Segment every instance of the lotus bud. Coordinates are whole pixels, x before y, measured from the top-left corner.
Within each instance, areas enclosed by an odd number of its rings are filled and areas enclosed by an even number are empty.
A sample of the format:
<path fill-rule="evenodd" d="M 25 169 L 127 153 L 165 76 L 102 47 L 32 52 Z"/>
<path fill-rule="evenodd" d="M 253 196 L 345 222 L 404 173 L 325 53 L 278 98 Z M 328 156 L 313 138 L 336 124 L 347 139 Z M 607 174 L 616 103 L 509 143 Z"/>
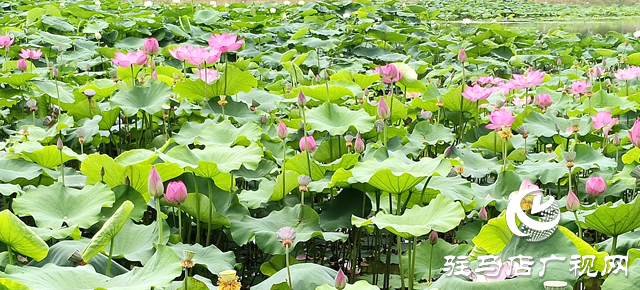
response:
<path fill-rule="evenodd" d="M 17 69 L 21 71 L 21 72 L 25 72 L 27 70 L 28 66 L 26 60 L 21 58 L 21 59 L 18 60 L 17 65 Z"/>
<path fill-rule="evenodd" d="M 266 124 L 268 120 L 268 116 L 267 114 L 263 114 L 261 118 L 261 120 L 262 124 Z"/>
<path fill-rule="evenodd" d="M 277 129 L 277 134 L 280 139 L 286 139 L 287 135 L 288 135 L 288 131 L 287 127 L 283 121 L 280 121 L 280 122 Z"/>
<path fill-rule="evenodd" d="M 301 138 L 299 142 L 299 147 L 301 151 L 305 151 L 307 150 L 311 152 L 316 150 L 316 143 L 314 137 L 311 135 L 307 135 L 309 136 L 303 137 Z"/>
<path fill-rule="evenodd" d="M 559 57 L 557 60 L 557 66 L 561 66 L 562 65 L 562 61 Z"/>
<path fill-rule="evenodd" d="M 150 55 L 154 55 L 158 53 L 159 51 L 159 44 L 157 39 L 155 38 L 146 38 L 143 47 L 145 52 Z"/>
<path fill-rule="evenodd" d="M 95 31 L 94 36 L 98 41 L 101 40 L 101 36 L 100 32 L 96 32 Z"/>
<path fill-rule="evenodd" d="M 85 132 L 84 128 L 80 128 L 76 130 L 76 135 L 78 136 L 78 140 L 80 144 L 83 144 L 84 142 L 85 136 Z"/>
<path fill-rule="evenodd" d="M 294 228 L 288 227 L 283 227 L 277 231 L 277 237 L 278 241 L 282 242 L 283 247 L 287 248 L 291 248 L 296 237 L 296 233 Z"/>
<path fill-rule="evenodd" d="M 61 149 L 62 151 L 64 147 L 63 142 L 60 136 L 57 141 L 57 149 L 61 151 Z"/>
<path fill-rule="evenodd" d="M 465 51 L 464 48 L 461 48 L 458 54 L 458 60 L 462 63 L 466 62 L 467 60 L 467 56 Z"/>
<path fill-rule="evenodd" d="M 369 91 L 368 87 L 366 87 L 363 92 L 364 92 L 364 96 L 367 97 L 369 96 Z"/>
<path fill-rule="evenodd" d="M 102 176 L 103 178 L 105 174 L 105 170 L 103 166 L 100 171 L 101 178 Z"/>
<path fill-rule="evenodd" d="M 346 287 L 347 279 L 347 278 L 342 269 L 339 269 L 339 270 L 335 279 L 334 284 L 335 288 L 339 290 L 341 290 L 345 288 Z"/>
<path fill-rule="evenodd" d="M 311 181 L 311 177 L 310 177 L 306 175 L 300 175 L 298 178 L 299 186 L 299 190 L 301 193 L 308 192 L 308 185 Z"/>
<path fill-rule="evenodd" d="M 421 113 L 422 118 L 426 120 L 427 121 L 428 121 L 432 118 L 433 114 L 431 111 L 426 111 L 423 109 L 422 108 L 420 115 Z"/>
<path fill-rule="evenodd" d="M 299 107 L 303 107 L 306 106 L 307 102 L 306 97 L 302 91 L 301 89 L 298 95 L 297 102 Z"/>
<path fill-rule="evenodd" d="M 33 112 L 37 110 L 37 101 L 35 99 L 31 99 L 26 102 L 27 107 L 29 107 L 30 111 Z"/>
<path fill-rule="evenodd" d="M 580 201 L 577 196 L 576 196 L 572 190 L 569 190 L 568 197 L 567 195 L 566 208 L 567 210 L 573 212 L 579 209 L 580 209 Z"/>
<path fill-rule="evenodd" d="M 607 190 L 607 186 L 606 182 L 603 177 L 594 177 L 592 176 L 587 180 L 586 185 L 586 191 L 590 196 L 595 197 L 602 195 Z"/>
<path fill-rule="evenodd" d="M 182 267 L 186 269 L 190 269 L 194 267 L 195 263 L 195 259 L 194 258 L 196 253 L 192 251 L 188 250 L 183 250 L 183 254 L 184 258 L 181 262 Z"/>
<path fill-rule="evenodd" d="M 561 131 L 560 127 L 556 124 L 555 125 L 555 129 L 558 135 L 560 133 Z"/>
<path fill-rule="evenodd" d="M 635 167 L 632 171 L 630 175 L 636 179 L 636 181 L 637 183 L 640 179 L 640 166 L 636 166 L 638 167 Z"/>
<path fill-rule="evenodd" d="M 365 145 L 361 137 L 360 133 L 359 132 L 356 136 L 354 147 L 354 149 L 357 153 L 361 153 L 364 151 L 365 147 Z"/>
<path fill-rule="evenodd" d="M 315 79 L 316 83 L 320 83 L 321 81 L 322 80 L 320 75 L 315 75 Z"/>
<path fill-rule="evenodd" d="M 432 230 L 429 236 L 429 242 L 432 244 L 430 245 L 435 245 L 438 241 L 438 233 L 436 231 Z"/>
<path fill-rule="evenodd" d="M 576 152 L 564 152 L 563 154 L 563 158 L 564 158 L 566 162 L 565 166 L 570 169 L 575 166 L 575 161 L 574 163 L 576 156 Z"/>
<path fill-rule="evenodd" d="M 524 139 L 528 138 L 528 129 L 527 125 L 520 125 L 516 130 L 517 133 L 521 134 Z"/>
<path fill-rule="evenodd" d="M 148 185 L 148 191 L 150 195 L 156 198 L 160 197 L 163 194 L 164 190 L 164 186 L 162 182 L 162 180 L 158 172 L 155 168 L 156 167 L 152 167 L 150 173 L 149 172 Z"/>
<path fill-rule="evenodd" d="M 620 144 L 620 137 L 619 139 L 618 135 L 614 135 L 613 138 L 613 145 L 615 146 L 619 146 Z"/>
<path fill-rule="evenodd" d="M 391 112 L 388 105 L 384 98 L 381 97 L 377 108 L 377 112 L 379 117 L 384 120 L 388 119 L 391 115 Z"/>
<path fill-rule="evenodd" d="M 488 220 L 488 214 L 486 209 L 484 205 L 480 210 L 478 214 L 479 219 L 484 222 Z"/>
<path fill-rule="evenodd" d="M 323 77 L 326 81 L 327 80 L 329 79 L 329 75 L 327 70 L 325 69 L 323 73 Z"/>
<path fill-rule="evenodd" d="M 178 205 L 182 204 L 186 201 L 188 193 L 187 194 L 187 189 L 185 185 L 182 181 L 172 181 L 167 185 L 167 189 L 164 195 L 166 201 L 172 204 Z"/>
<path fill-rule="evenodd" d="M 603 57 L 602 63 L 603 67 L 606 67 L 606 61 Z"/>
<path fill-rule="evenodd" d="M 353 144 L 354 136 L 350 134 L 348 134 L 344 136 L 345 141 L 346 143 L 346 147 L 350 147 L 354 145 Z"/>
<path fill-rule="evenodd" d="M 59 73 L 57 68 L 53 68 L 52 73 L 52 77 L 54 78 L 58 78 Z"/>
<path fill-rule="evenodd" d="M 125 184 L 126 186 L 130 186 L 130 178 L 127 176 L 125 179 L 124 185 Z"/>
<path fill-rule="evenodd" d="M 376 128 L 376 132 L 379 134 L 381 134 L 383 131 L 385 125 L 384 124 L 381 120 L 376 120 L 374 123 L 374 127 Z"/>
<path fill-rule="evenodd" d="M 455 146 L 451 145 L 449 146 L 445 149 L 443 154 L 444 154 L 445 157 L 449 158 L 453 152 L 454 148 L 454 147 Z"/>

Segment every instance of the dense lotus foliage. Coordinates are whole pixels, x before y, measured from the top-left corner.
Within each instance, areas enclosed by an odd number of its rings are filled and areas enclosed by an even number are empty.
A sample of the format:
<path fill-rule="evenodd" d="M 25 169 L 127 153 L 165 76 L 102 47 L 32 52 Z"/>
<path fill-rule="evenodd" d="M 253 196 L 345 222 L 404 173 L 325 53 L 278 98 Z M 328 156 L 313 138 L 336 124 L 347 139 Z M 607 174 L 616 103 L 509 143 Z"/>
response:
<path fill-rule="evenodd" d="M 631 34 L 582 35 L 555 29 L 547 33 L 504 27 L 497 23 L 448 25 L 446 19 L 474 18 L 563 16 L 561 10 L 529 3 L 492 1 L 433 1 L 412 3 L 355 1 L 273 4 L 202 5 L 115 1 L 24 2 L 2 2 L 0 97 L 0 289 L 511 289 L 541 289 L 550 280 L 605 289 L 634 289 L 640 278 L 639 248 L 640 202 L 637 198 L 640 170 L 640 123 L 637 119 L 640 100 L 640 41 Z M 562 215 L 557 230 L 547 239 L 533 243 L 510 232 L 505 212 L 510 198 L 525 191 L 556 197 Z M 532 264 L 532 275 L 525 275 L 508 258 L 522 254 L 536 260 L 554 255 L 568 258 L 564 262 L 548 263 L 543 277 L 541 263 Z M 470 270 L 464 275 L 446 275 L 446 256 L 465 257 Z M 607 272 L 607 257 L 628 255 L 628 276 Z M 583 16 L 634 13 L 638 5 L 612 10 L 578 7 Z M 480 257 L 497 255 L 498 275 L 488 276 L 478 271 Z M 593 256 L 592 263 L 570 271 L 571 256 Z M 507 11 L 466 9 L 504 4 Z M 531 212 L 533 195 L 522 200 L 521 209 Z"/>

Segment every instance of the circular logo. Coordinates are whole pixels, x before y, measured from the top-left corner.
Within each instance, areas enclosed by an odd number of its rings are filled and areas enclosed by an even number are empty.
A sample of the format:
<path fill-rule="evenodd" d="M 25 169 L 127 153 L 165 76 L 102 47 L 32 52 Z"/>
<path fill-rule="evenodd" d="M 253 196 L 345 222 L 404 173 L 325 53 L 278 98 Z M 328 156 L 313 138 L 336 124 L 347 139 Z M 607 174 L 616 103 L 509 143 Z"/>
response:
<path fill-rule="evenodd" d="M 528 237 L 526 241 L 535 242 L 544 240 L 553 234 L 560 220 L 560 210 L 557 201 L 550 195 L 545 203 L 541 203 L 543 196 L 540 190 L 536 188 L 524 190 L 517 193 L 510 201 L 507 207 L 506 214 L 506 220 L 509 228 L 516 236 Z M 521 222 L 520 228 L 517 226 L 516 219 L 516 215 Z"/>

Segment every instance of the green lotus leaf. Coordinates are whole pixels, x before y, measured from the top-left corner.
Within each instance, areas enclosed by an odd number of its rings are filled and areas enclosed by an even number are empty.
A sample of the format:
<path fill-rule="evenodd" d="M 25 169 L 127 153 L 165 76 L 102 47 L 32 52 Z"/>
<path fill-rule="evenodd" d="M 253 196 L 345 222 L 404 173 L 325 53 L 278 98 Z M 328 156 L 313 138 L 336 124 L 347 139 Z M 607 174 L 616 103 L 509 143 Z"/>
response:
<path fill-rule="evenodd" d="M 55 183 L 50 186 L 40 186 L 36 189 L 25 192 L 22 196 L 16 198 L 13 207 L 16 214 L 23 216 L 32 216 L 39 227 L 46 227 L 54 229 L 58 229 L 65 224 L 69 226 L 78 226 L 82 228 L 88 228 L 100 220 L 100 212 L 103 207 L 108 207 L 112 206 L 115 200 L 114 193 L 105 185 L 101 183 L 85 187 L 81 190 L 74 189 L 66 187 L 61 183 Z"/>
<path fill-rule="evenodd" d="M 371 203 L 368 196 L 364 192 L 354 188 L 345 188 L 331 201 L 320 205 L 322 211 L 320 214 L 320 222 L 322 230 L 331 231 L 335 231 L 341 229 L 346 229 L 352 227 L 351 217 L 354 216 L 366 218 L 371 211 Z"/>
<path fill-rule="evenodd" d="M 59 81 L 53 81 L 47 80 L 49 81 L 33 81 L 33 83 L 45 93 L 51 97 L 57 99 L 59 98 L 61 103 L 74 103 L 75 99 L 70 91 L 70 89 L 67 84 Z"/>
<path fill-rule="evenodd" d="M 0 278 L 0 290 L 30 290 L 32 289 L 20 283 L 11 280 L 7 278 Z"/>
<path fill-rule="evenodd" d="M 437 278 L 442 275 L 441 271 L 445 266 L 446 259 L 443 257 L 452 255 L 455 256 L 465 256 L 472 250 L 472 246 L 464 244 L 450 244 L 442 239 L 438 239 L 438 242 L 432 247 L 428 240 L 420 243 L 416 247 L 415 277 L 417 280 L 428 279 L 429 277 L 429 269 L 431 264 L 431 278 Z M 404 254 L 402 260 L 404 265 L 405 275 L 408 275 L 409 257 Z"/>
<path fill-rule="evenodd" d="M 592 109 L 603 109 L 607 108 L 611 109 L 612 115 L 621 115 L 630 110 L 636 108 L 636 104 L 627 100 L 627 97 L 617 96 L 608 93 L 604 90 L 599 90 L 592 95 L 589 101 L 587 97 L 583 100 L 581 105 L 575 109 L 579 110 L 583 112 L 587 112 L 591 106 Z"/>
<path fill-rule="evenodd" d="M 129 201 L 133 203 L 134 207 L 129 217 L 136 221 L 140 221 L 143 217 L 147 209 L 147 204 L 143 196 L 133 188 L 129 186 L 123 185 L 119 185 L 112 189 L 115 195 L 115 201 L 112 207 L 103 208 L 101 212 L 103 217 L 111 217 L 116 210 L 120 208 L 120 207 L 124 202 Z"/>
<path fill-rule="evenodd" d="M 9 266 L 6 268 L 5 273 L 0 273 L 0 276 L 22 283 L 27 286 L 34 289 L 42 289 L 44 284 L 47 289 L 54 290 L 80 290 L 101 288 L 104 289 L 149 289 L 153 287 L 159 288 L 169 286 L 172 280 L 181 275 L 182 269 L 179 258 L 172 249 L 163 245 L 158 245 L 158 249 L 152 258 L 142 268 L 136 267 L 131 271 L 121 275 L 111 278 L 105 276 L 97 273 L 89 266 L 79 267 L 63 267 L 52 264 L 48 264 L 40 268 L 28 266 L 23 267 Z M 42 273 L 47 273 L 47 275 L 42 275 Z"/>
<path fill-rule="evenodd" d="M 31 162 L 21 159 L 12 159 L 0 158 L 0 180 L 4 182 L 11 182 L 17 179 L 22 179 L 31 180 L 39 176 L 43 173 L 43 168 L 40 166 Z"/>
<path fill-rule="evenodd" d="M 307 111 L 306 116 L 307 121 L 314 130 L 325 131 L 332 135 L 342 135 L 348 131 L 353 126 L 357 132 L 367 132 L 373 129 L 374 117 L 370 117 L 364 110 L 353 111 L 345 107 L 341 107 L 335 104 L 329 103 L 327 102 L 320 106 Z"/>
<path fill-rule="evenodd" d="M 222 215 L 217 212 L 214 204 L 210 202 L 209 198 L 206 195 L 197 193 L 189 193 L 187 198 L 180 208 L 185 212 L 194 217 L 199 216 L 200 221 L 205 224 L 210 220 L 212 229 L 216 229 L 223 226 L 228 227 L 230 226 L 230 220 L 226 217 Z M 212 214 L 214 214 L 210 216 L 210 207 L 213 207 Z M 199 200 L 199 209 L 198 207 L 198 203 L 196 202 L 196 198 L 200 199 Z"/>
<path fill-rule="evenodd" d="M 407 106 L 400 101 L 396 97 L 392 98 L 384 95 L 385 100 L 390 107 L 391 113 L 391 119 L 403 119 L 403 120 L 407 118 Z M 369 115 L 378 118 L 377 113 L 377 102 L 375 105 L 368 102 L 364 102 L 363 107 Z M 388 129 L 394 129 L 392 127 Z M 390 104 L 393 103 L 393 105 Z M 391 138 L 391 136 L 388 137 Z"/>
<path fill-rule="evenodd" d="M 264 263 L 260 266 L 260 270 L 263 274 L 268 276 L 272 276 L 282 269 L 286 267 L 286 255 L 274 255 L 269 261 Z M 290 265 L 294 265 L 299 263 L 295 257 L 291 256 L 290 255 L 289 260 Z"/>
<path fill-rule="evenodd" d="M 531 111 L 525 118 L 524 123 L 527 127 L 530 135 L 542 137 L 551 137 L 557 134 L 555 126 L 549 124 L 555 124 L 561 129 L 560 134 L 565 134 L 566 129 L 572 126 L 572 120 L 555 117 L 552 113 L 548 112 L 544 114 L 539 113 L 535 111 Z M 580 128 L 579 135 L 587 135 L 591 129 L 591 119 L 585 116 L 580 119 L 579 126 Z"/>
<path fill-rule="evenodd" d="M 254 143 L 247 147 L 238 146 L 230 148 L 228 147 L 208 146 L 203 149 L 196 149 L 190 150 L 185 146 L 176 146 L 161 156 L 162 159 L 175 163 L 182 167 L 190 167 L 192 171 L 199 173 L 203 176 L 212 178 L 220 174 L 216 171 L 227 173 L 239 169 L 243 164 L 246 168 L 255 169 L 258 167 L 262 154 L 262 149 Z"/>
<path fill-rule="evenodd" d="M 228 120 L 219 123 L 215 123 L 210 119 L 201 124 L 187 123 L 193 126 L 183 125 L 182 130 L 173 136 L 174 140 L 179 144 L 197 144 L 209 146 L 213 145 L 218 146 L 224 146 L 231 147 L 236 145 L 245 146 L 249 146 L 253 142 L 260 140 L 261 132 L 259 127 L 253 123 L 249 123 L 237 128 Z"/>
<path fill-rule="evenodd" d="M 598 271 L 603 271 L 605 267 L 605 257 L 610 255 L 606 252 L 599 252 L 596 250 L 594 248 L 565 227 L 559 226 L 558 229 L 568 238 L 572 241 L 578 250 L 581 256 L 592 255 L 596 256 L 594 264 L 591 268 Z"/>
<path fill-rule="evenodd" d="M 233 238 L 239 245 L 243 245 L 249 242 L 254 238 L 259 248 L 265 252 L 273 255 L 285 253 L 285 249 L 277 239 L 276 234 L 279 229 L 288 226 L 294 228 L 296 235 L 292 248 L 299 243 L 307 241 L 314 237 L 320 237 L 328 241 L 343 240 L 347 237 L 342 233 L 322 232 L 319 216 L 314 210 L 307 206 L 297 205 L 293 207 L 286 207 L 279 211 L 273 211 L 266 217 L 258 219 L 248 216 L 243 217 L 240 221 L 235 222 L 231 224 L 231 233 Z"/>
<path fill-rule="evenodd" d="M 22 74 L 12 74 L 8 77 L 4 77 L 0 78 L 0 83 L 6 83 L 12 85 L 16 87 L 20 87 L 24 85 L 30 80 L 36 77 L 38 77 L 38 74 L 32 73 L 26 73 Z"/>
<path fill-rule="evenodd" d="M 30 227 L 37 235 L 45 241 L 47 241 L 53 238 L 60 240 L 64 239 L 68 237 L 77 240 L 81 238 L 81 233 L 79 227 L 66 227 L 57 229 L 45 228 L 34 227 Z"/>
<path fill-rule="evenodd" d="M 455 112 L 460 112 L 462 108 L 462 113 L 463 112 L 471 112 L 475 113 L 477 107 L 476 103 L 470 101 L 463 97 L 462 96 L 462 87 L 457 86 L 450 89 L 447 93 L 443 95 L 443 107 Z M 461 107 L 461 101 L 463 106 Z"/>
<path fill-rule="evenodd" d="M 69 261 L 69 257 L 77 250 L 84 248 L 89 240 L 87 238 L 80 241 L 70 240 L 64 240 L 56 243 L 49 249 L 49 253 L 46 258 L 38 262 L 34 260 L 29 262 L 28 266 L 42 267 L 48 264 L 53 264 L 64 267 L 74 267 L 78 265 L 75 262 Z M 95 269 L 95 272 L 105 275 L 108 261 L 108 257 L 100 253 L 86 263 L 90 265 Z M 120 275 L 128 272 L 129 271 L 118 263 L 112 263 L 111 272 L 114 276 Z"/>
<path fill-rule="evenodd" d="M 348 81 L 353 82 L 360 86 L 360 89 L 364 90 L 366 88 L 370 86 L 376 82 L 380 80 L 379 74 L 367 75 L 360 74 L 347 70 L 343 70 L 339 72 L 330 76 L 331 81 Z"/>
<path fill-rule="evenodd" d="M 374 159 L 369 159 L 356 165 L 351 171 L 354 179 L 361 183 L 367 183 L 381 190 L 395 194 L 404 193 L 411 189 L 428 176 L 435 175 L 444 175 L 448 174 L 451 166 L 449 162 L 443 160 L 443 156 L 434 159 L 424 158 L 417 162 L 409 164 L 404 163 L 401 159 L 394 157 L 389 158 L 381 162 Z"/>
<path fill-rule="evenodd" d="M 296 171 L 287 169 L 285 173 L 280 173 L 276 178 L 276 182 L 273 188 L 272 193 L 269 199 L 271 201 L 277 201 L 281 200 L 286 197 L 285 193 L 287 194 L 294 190 L 298 188 L 299 186 L 298 178 L 301 174 Z M 284 186 L 284 191 L 282 190 Z"/>
<path fill-rule="evenodd" d="M 102 227 L 92 238 L 82 253 L 82 256 L 85 261 L 88 261 L 96 255 L 104 250 L 107 245 L 113 242 L 113 240 L 129 218 L 130 213 L 134 210 L 134 204 L 129 201 L 125 201 L 105 223 Z"/>
<path fill-rule="evenodd" d="M 48 245 L 34 232 L 10 211 L 6 209 L 0 212 L 0 241 L 9 247 L 21 254 L 32 258 L 38 261 L 40 261 L 47 256 L 49 249 Z"/>
<path fill-rule="evenodd" d="M 507 225 L 506 216 L 504 213 L 497 217 L 489 220 L 489 222 L 481 228 L 480 232 L 473 240 L 474 246 L 481 248 L 491 254 L 500 253 L 512 238 L 513 234 Z"/>
<path fill-rule="evenodd" d="M 472 151 L 469 147 L 461 149 L 454 148 L 452 152 L 451 158 L 459 157 L 463 161 L 464 171 L 462 174 L 463 177 L 469 177 L 480 178 L 484 177 L 488 174 L 499 171 L 501 169 L 502 165 L 498 163 L 497 158 L 486 159 L 479 153 Z"/>
<path fill-rule="evenodd" d="M 228 252 L 223 252 L 213 245 L 203 247 L 199 244 L 191 245 L 187 245 L 180 243 L 170 246 L 170 248 L 174 250 L 180 259 L 183 260 L 183 251 L 186 250 L 192 251 L 196 253 L 194 257 L 196 263 L 203 265 L 208 269 L 211 274 L 218 275 L 219 272 L 234 268 L 236 262 L 234 253 L 230 251 Z"/>
<path fill-rule="evenodd" d="M 294 98 L 298 96 L 300 89 L 306 97 L 321 101 L 328 102 L 334 102 L 346 96 L 349 97 L 353 97 L 353 92 L 349 89 L 345 87 L 341 86 L 333 85 L 328 86 L 322 85 L 318 85 L 314 86 L 303 86 L 299 88 L 292 89 L 288 96 L 290 98 Z"/>
<path fill-rule="evenodd" d="M 319 286 L 326 284 L 333 284 L 338 271 L 336 271 L 327 267 L 312 263 L 303 263 L 290 266 L 292 289 L 314 289 Z M 287 268 L 285 267 L 264 281 L 252 287 L 255 290 L 269 290 L 276 285 L 287 281 L 288 277 Z"/>
<path fill-rule="evenodd" d="M 112 106 L 119 106 L 126 116 L 132 116 L 137 114 L 140 109 L 147 113 L 152 115 L 162 111 L 164 106 L 169 100 L 169 98 L 173 93 L 172 89 L 163 82 L 151 81 L 149 87 L 143 87 L 137 86 L 127 90 L 122 90 L 115 94 L 111 99 Z"/>
<path fill-rule="evenodd" d="M 637 197 L 634 201 L 628 204 L 612 204 L 610 203 L 599 206 L 596 211 L 586 216 L 585 221 L 586 225 L 590 228 L 610 236 L 617 236 L 633 230 L 640 227 L 640 203 Z"/>
<path fill-rule="evenodd" d="M 451 199 L 443 195 L 439 195 L 425 207 L 415 206 L 405 211 L 403 215 L 397 216 L 380 212 L 370 221 L 381 229 L 386 229 L 397 235 L 406 238 L 418 237 L 429 233 L 433 230 L 440 232 L 446 232 L 456 227 L 465 216 L 464 210 L 459 202 L 455 202 Z"/>
<path fill-rule="evenodd" d="M 148 225 L 134 223 L 131 219 L 125 221 L 124 225 L 120 230 L 117 238 L 113 240 L 114 242 L 112 257 L 117 258 L 124 258 L 130 261 L 140 261 L 144 266 L 154 254 L 154 246 L 158 241 L 158 226 L 156 221 L 155 221 Z M 165 243 L 169 240 L 170 234 L 170 228 L 166 221 L 163 220 L 163 242 Z"/>
<path fill-rule="evenodd" d="M 71 160 L 78 160 L 78 155 L 66 146 L 62 151 L 62 160 L 61 159 L 60 151 L 55 145 L 43 146 L 36 142 L 30 141 L 15 146 L 14 149 L 19 150 L 26 159 L 47 168 L 54 169 L 64 162 Z"/>
<path fill-rule="evenodd" d="M 222 74 L 218 80 L 208 85 L 202 80 L 178 82 L 174 89 L 175 93 L 188 99 L 192 102 L 200 102 L 205 99 L 205 95 L 208 99 L 212 99 L 215 96 L 225 95 L 225 78 L 224 74 L 225 70 L 223 65 L 221 65 L 218 72 Z M 226 82 L 226 95 L 229 96 L 244 92 L 246 93 L 250 92 L 252 88 L 257 87 L 257 81 L 251 73 L 242 71 L 235 66 L 230 64 L 228 68 L 228 74 Z"/>
<path fill-rule="evenodd" d="M 602 290 L 611 290 L 628 289 L 632 289 L 636 287 L 640 284 L 640 263 L 636 262 L 627 266 L 628 276 L 623 273 L 611 274 L 607 277 L 602 285 Z"/>
<path fill-rule="evenodd" d="M 301 175 L 305 175 L 309 176 L 309 163 L 307 157 L 306 152 L 300 152 L 293 157 L 287 160 L 285 166 L 287 171 L 292 170 L 296 172 Z M 325 168 L 321 166 L 312 159 L 311 162 L 311 176 L 312 180 L 319 180 L 324 178 L 326 170 Z"/>
<path fill-rule="evenodd" d="M 436 144 L 440 141 L 449 142 L 453 141 L 454 134 L 450 129 L 445 127 L 441 124 L 432 124 L 426 121 L 423 121 L 416 124 L 413 131 L 409 136 L 409 139 L 418 143 L 420 150 L 427 146 L 425 144 L 432 145 Z"/>

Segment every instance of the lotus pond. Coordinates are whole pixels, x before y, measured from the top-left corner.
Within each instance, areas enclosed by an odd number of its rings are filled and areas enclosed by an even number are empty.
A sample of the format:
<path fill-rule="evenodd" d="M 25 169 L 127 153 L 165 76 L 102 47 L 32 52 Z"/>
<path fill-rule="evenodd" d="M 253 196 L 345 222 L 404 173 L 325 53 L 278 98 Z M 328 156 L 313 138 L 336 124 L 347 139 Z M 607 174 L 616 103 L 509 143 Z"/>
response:
<path fill-rule="evenodd" d="M 486 14 L 496 9 L 476 9 L 472 17 L 461 12 L 462 7 L 498 5 L 473 1 L 411 3 L 355 1 L 273 4 L 199 5 L 117 1 L 36 2 L 24 0 L 2 2 L 0 97 L 0 289 L 257 289 L 586 289 L 636 289 L 640 279 L 640 205 L 637 196 L 640 177 L 640 41 L 630 33 L 577 33 L 554 29 L 543 32 L 493 23 L 449 24 L 446 20 L 508 18 Z M 531 15 L 532 11 L 564 11 L 528 3 L 504 2 L 508 10 Z M 610 10 L 583 7 L 584 17 L 607 16 Z M 638 5 L 619 8 L 619 17 L 633 13 Z"/>

